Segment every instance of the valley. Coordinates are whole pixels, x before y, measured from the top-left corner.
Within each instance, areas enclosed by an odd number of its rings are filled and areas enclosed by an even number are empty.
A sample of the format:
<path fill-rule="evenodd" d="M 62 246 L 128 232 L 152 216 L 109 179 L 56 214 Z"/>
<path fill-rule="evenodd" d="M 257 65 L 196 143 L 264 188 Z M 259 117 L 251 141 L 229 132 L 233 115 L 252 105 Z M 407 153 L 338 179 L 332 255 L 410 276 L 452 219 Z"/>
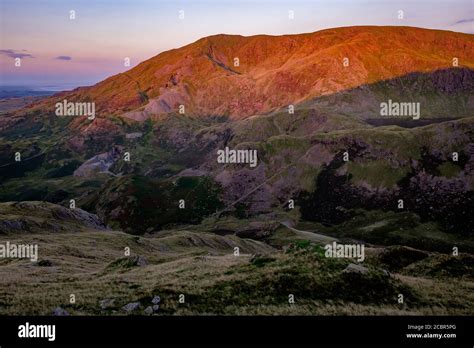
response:
<path fill-rule="evenodd" d="M 38 99 L 24 107 L 0 113 L 0 243 L 37 244 L 38 261 L 0 257 L 0 315 L 192 315 L 469 315 L 474 307 L 474 107 L 474 48 L 472 34 L 406 27 L 346 27 L 299 35 L 257 36 L 218 35 L 204 38 L 184 47 L 159 54 L 124 73 L 112 76 L 97 84 Z M 324 247 L 331 242 L 364 245 L 365 256 L 358 259 L 325 257 Z M 91 106 L 89 119 L 83 112 L 65 117 L 55 114 L 55 105 L 67 102 Z M 406 115 L 383 116 L 383 104 L 408 103 L 414 108 Z M 459 66 L 452 66 L 452 56 L 458 57 Z M 232 65 L 236 56 L 240 65 Z"/>

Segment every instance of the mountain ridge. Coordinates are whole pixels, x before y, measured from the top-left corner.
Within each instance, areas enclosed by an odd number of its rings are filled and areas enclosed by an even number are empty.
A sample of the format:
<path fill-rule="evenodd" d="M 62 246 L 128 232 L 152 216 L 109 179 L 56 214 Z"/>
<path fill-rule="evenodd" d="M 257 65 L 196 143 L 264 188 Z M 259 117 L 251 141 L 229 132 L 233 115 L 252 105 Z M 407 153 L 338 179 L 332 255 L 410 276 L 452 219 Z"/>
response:
<path fill-rule="evenodd" d="M 185 114 L 202 117 L 211 116 L 225 116 L 235 120 L 269 112 L 321 96 L 339 92 L 365 84 L 398 77 L 415 72 L 428 72 L 452 67 L 454 58 L 459 59 L 459 67 L 474 69 L 474 35 L 468 34 L 411 27 L 397 27 L 357 26 L 328 29 L 311 33 L 275 36 L 263 35 L 247 36 L 220 34 L 202 38 L 185 46 L 160 53 L 125 72 L 110 77 L 94 85 L 59 94 L 35 105 L 36 108 L 52 107 L 51 102 L 63 99 L 75 101 L 94 101 L 97 105 L 98 115 L 116 114 L 141 121 L 155 115 L 178 112 L 180 104 L 185 106 Z M 348 66 L 344 66 L 344 58 L 348 58 Z M 237 57 L 239 65 L 234 64 Z"/>

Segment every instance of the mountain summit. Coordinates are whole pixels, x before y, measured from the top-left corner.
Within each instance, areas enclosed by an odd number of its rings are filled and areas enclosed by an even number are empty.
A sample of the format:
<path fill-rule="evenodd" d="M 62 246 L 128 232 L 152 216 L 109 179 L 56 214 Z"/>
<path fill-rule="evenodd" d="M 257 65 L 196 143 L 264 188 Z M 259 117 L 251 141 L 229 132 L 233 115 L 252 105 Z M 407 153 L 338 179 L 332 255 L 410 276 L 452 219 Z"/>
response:
<path fill-rule="evenodd" d="M 93 86 L 80 88 L 61 95 L 61 99 L 82 101 L 87 100 L 96 102 L 99 115 L 123 114 L 127 117 L 142 120 L 152 115 L 179 112 L 179 106 L 184 105 L 184 114 L 196 116 L 227 116 L 234 120 L 268 112 L 320 96 L 331 94 L 384 80 L 388 80 L 416 72 L 425 73 L 453 67 L 453 60 L 457 61 L 459 67 L 474 68 L 474 36 L 467 34 L 410 27 L 389 27 L 363 26 L 331 29 L 305 34 L 276 36 L 260 35 L 247 37 L 235 35 L 217 35 L 204 38 L 186 46 L 161 53 L 126 72 L 115 75 Z"/>

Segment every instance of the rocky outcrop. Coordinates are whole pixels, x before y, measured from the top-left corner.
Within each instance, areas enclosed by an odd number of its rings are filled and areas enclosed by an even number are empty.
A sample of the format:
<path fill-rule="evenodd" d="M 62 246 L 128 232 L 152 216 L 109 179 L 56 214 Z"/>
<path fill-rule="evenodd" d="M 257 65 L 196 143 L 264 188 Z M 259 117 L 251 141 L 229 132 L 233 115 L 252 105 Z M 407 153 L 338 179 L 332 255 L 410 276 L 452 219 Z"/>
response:
<path fill-rule="evenodd" d="M 80 167 L 75 170 L 73 175 L 79 177 L 91 177 L 97 174 L 102 173 L 108 173 L 109 169 L 120 157 L 122 153 L 122 147 L 118 146 L 114 146 L 112 150 L 108 152 L 100 154 L 95 156 L 83 163 Z"/>
<path fill-rule="evenodd" d="M 79 208 L 70 209 L 54 204 L 46 202 L 24 201 L 26 202 L 14 202 L 0 203 L 0 233 L 33 232 L 53 232 L 66 231 L 77 232 L 84 229 L 103 230 L 107 228 L 96 215 L 87 212 Z"/>

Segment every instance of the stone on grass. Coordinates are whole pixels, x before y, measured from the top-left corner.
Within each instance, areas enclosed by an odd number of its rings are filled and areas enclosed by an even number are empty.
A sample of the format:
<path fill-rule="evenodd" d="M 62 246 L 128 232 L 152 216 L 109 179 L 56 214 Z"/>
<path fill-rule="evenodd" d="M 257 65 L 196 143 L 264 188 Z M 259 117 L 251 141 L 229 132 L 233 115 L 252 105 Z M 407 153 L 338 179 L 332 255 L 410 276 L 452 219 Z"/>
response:
<path fill-rule="evenodd" d="M 52 315 L 55 316 L 69 316 L 69 313 L 67 311 L 60 307 L 57 307 L 53 310 Z"/>
<path fill-rule="evenodd" d="M 106 309 L 114 307 L 115 304 L 115 300 L 113 299 L 104 299 L 99 302 L 101 309 L 105 310 Z"/>
<path fill-rule="evenodd" d="M 141 305 L 140 302 L 132 302 L 134 303 L 129 303 L 123 306 L 122 309 L 124 311 L 128 313 L 130 313 L 139 309 Z"/>
<path fill-rule="evenodd" d="M 369 272 L 368 268 L 361 265 L 350 263 L 344 270 L 343 272 L 348 273 L 352 273 L 365 274 Z"/>

